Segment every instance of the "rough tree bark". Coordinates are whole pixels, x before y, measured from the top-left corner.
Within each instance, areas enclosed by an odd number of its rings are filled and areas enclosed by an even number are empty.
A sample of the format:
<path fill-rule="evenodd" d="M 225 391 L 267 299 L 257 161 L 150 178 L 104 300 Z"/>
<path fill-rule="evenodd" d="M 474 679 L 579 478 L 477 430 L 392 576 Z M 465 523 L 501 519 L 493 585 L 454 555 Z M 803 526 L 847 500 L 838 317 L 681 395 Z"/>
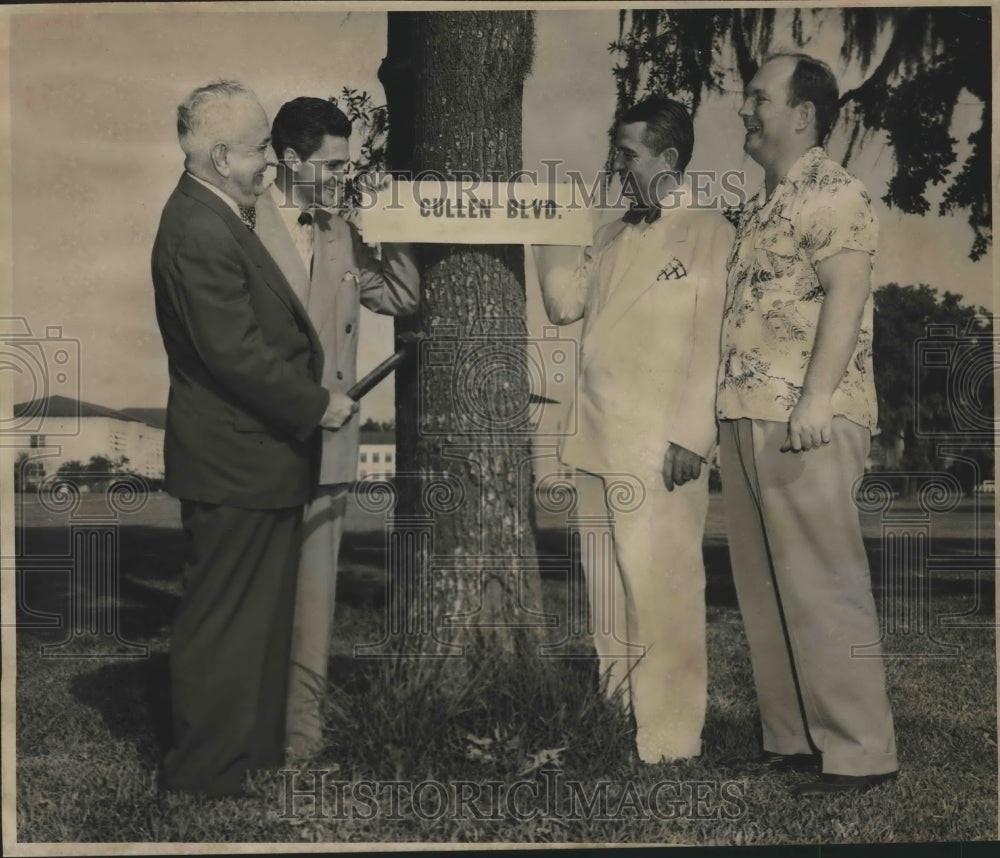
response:
<path fill-rule="evenodd" d="M 532 485 L 529 386 L 525 360 L 526 337 L 523 248 L 519 246 L 419 245 L 417 251 L 422 274 L 422 297 L 417 317 L 397 322 L 397 331 L 419 328 L 431 338 L 422 345 L 420 358 L 396 374 L 397 488 L 394 534 L 398 551 L 390 585 L 390 650 L 440 655 L 470 655 L 469 645 L 492 651 L 521 651 L 533 638 L 531 624 L 540 599 L 530 501 Z M 522 166 L 522 91 L 533 53 L 533 20 L 531 12 L 472 11 L 453 13 L 389 13 L 388 50 L 380 71 L 390 116 L 389 163 L 394 170 L 435 171 L 450 180 L 473 174 L 483 180 L 504 181 Z"/>

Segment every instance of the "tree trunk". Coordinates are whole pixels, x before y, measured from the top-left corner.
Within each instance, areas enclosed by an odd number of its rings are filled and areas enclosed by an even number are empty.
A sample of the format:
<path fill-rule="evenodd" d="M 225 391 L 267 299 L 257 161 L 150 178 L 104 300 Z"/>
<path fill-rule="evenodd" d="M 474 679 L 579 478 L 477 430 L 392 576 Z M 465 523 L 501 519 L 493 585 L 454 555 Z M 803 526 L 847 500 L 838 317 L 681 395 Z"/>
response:
<path fill-rule="evenodd" d="M 418 328 L 428 335 L 417 359 L 396 375 L 397 490 L 390 575 L 390 625 L 384 651 L 469 657 L 469 645 L 495 651 L 516 651 L 532 641 L 530 613 L 540 602 L 531 507 L 532 476 L 529 389 L 527 369 L 523 249 L 519 246 L 417 245 L 422 281 L 418 316 L 397 322 L 397 331 Z M 380 70 L 390 116 L 389 161 L 393 170 L 438 171 L 448 180 L 472 173 L 483 180 L 504 181 L 521 167 L 522 90 L 533 52 L 533 20 L 531 12 L 389 13 L 388 54 Z"/>

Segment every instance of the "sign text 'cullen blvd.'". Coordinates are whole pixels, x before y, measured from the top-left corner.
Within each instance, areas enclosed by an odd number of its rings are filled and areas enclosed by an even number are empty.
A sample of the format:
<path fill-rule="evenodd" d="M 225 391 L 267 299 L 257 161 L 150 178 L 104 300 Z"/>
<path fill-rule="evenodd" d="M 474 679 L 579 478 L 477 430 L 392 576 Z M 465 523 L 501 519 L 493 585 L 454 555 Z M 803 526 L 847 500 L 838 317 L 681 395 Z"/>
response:
<path fill-rule="evenodd" d="M 391 193 L 379 195 L 372 205 L 361 208 L 362 228 L 366 242 L 395 242 L 473 244 L 552 244 L 585 246 L 591 242 L 593 231 L 592 209 L 579 203 L 570 186 L 521 183 L 482 183 L 473 189 L 466 183 L 422 179 L 415 181 L 396 181 Z"/>

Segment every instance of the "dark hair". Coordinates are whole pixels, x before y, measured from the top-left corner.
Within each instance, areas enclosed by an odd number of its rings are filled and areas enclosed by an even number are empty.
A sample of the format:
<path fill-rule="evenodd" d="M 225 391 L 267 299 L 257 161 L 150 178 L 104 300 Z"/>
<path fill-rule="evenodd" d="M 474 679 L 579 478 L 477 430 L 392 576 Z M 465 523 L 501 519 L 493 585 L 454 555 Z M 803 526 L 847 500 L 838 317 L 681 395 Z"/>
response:
<path fill-rule="evenodd" d="M 278 158 L 283 159 L 286 148 L 291 147 L 302 160 L 307 160 L 322 144 L 324 136 L 329 135 L 336 137 L 350 138 L 352 127 L 351 122 L 346 115 L 331 102 L 324 99 L 312 97 L 299 97 L 282 105 L 274 119 L 271 130 L 272 146 Z"/>
<path fill-rule="evenodd" d="M 771 56 L 765 62 L 775 59 L 786 58 L 795 60 L 796 64 L 789 79 L 787 87 L 787 97 L 789 106 L 796 106 L 807 101 L 814 105 L 817 142 L 823 145 L 839 115 L 839 93 L 837 81 L 830 67 L 824 62 L 802 53 L 786 53 Z"/>
<path fill-rule="evenodd" d="M 679 173 L 685 169 L 690 160 L 693 148 L 694 136 L 692 119 L 687 109 L 679 102 L 661 95 L 651 95 L 622 112 L 617 125 L 638 122 L 646 122 L 646 127 L 642 142 L 652 151 L 658 154 L 669 148 L 674 148 L 677 152 L 677 160 L 674 167 Z"/>

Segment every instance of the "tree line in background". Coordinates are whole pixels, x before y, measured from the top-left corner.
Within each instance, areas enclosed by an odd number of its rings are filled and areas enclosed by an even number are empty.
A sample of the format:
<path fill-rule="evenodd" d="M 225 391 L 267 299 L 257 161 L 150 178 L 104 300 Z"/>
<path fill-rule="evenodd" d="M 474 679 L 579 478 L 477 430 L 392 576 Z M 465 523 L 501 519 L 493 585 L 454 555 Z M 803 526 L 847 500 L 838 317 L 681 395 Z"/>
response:
<path fill-rule="evenodd" d="M 377 421 L 372 418 L 368 418 L 360 426 L 361 431 L 382 431 L 395 432 L 395 422 L 391 420 L 381 421 Z"/>
<path fill-rule="evenodd" d="M 86 464 L 77 459 L 65 461 L 56 469 L 56 474 L 63 477 L 66 482 L 90 492 L 105 492 L 119 478 L 125 476 L 137 477 L 152 491 L 161 491 L 164 483 L 163 478 L 153 478 L 140 474 L 129 467 L 130 463 L 128 457 L 122 456 L 113 458 L 103 454 L 94 454 Z M 22 451 L 17 454 L 14 470 L 14 492 L 26 491 L 36 488 L 47 475 L 42 462 L 31 459 L 28 453 Z"/>
<path fill-rule="evenodd" d="M 965 491 L 971 491 L 982 479 L 993 479 L 995 431 L 994 412 L 994 382 L 999 356 L 995 348 L 993 314 L 985 308 L 962 304 L 962 295 L 948 291 L 941 293 L 926 284 L 903 286 L 890 282 L 875 291 L 874 365 L 881 434 L 880 443 L 888 458 L 882 467 L 887 470 L 951 472 Z"/>

